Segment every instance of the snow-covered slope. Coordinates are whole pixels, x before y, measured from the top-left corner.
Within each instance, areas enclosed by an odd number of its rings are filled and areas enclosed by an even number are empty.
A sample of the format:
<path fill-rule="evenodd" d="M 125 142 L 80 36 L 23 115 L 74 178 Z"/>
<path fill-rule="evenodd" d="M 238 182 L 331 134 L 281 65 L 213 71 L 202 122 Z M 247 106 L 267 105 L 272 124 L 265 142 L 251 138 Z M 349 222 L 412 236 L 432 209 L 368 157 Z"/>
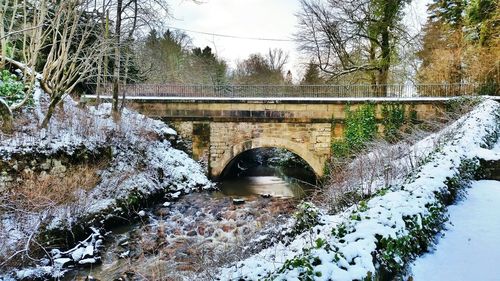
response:
<path fill-rule="evenodd" d="M 460 280 L 475 280 L 492 281 L 499 280 L 500 272 L 498 265 L 500 258 L 500 181 L 485 181 L 473 182 L 471 189 L 467 189 L 467 198 L 456 205 L 450 206 L 448 210 L 450 217 L 444 237 L 441 238 L 433 251 L 417 259 L 412 266 L 413 280 L 417 281 Z"/>
<path fill-rule="evenodd" d="M 418 168 L 403 184 L 381 192 L 365 203 L 351 208 L 337 215 L 322 215 L 323 225 L 316 226 L 312 231 L 302 234 L 289 244 L 277 244 L 247 259 L 220 270 L 220 280 L 310 280 L 359 280 L 376 275 L 380 266 L 392 269 L 404 266 L 407 259 L 417 253 L 412 253 L 413 247 L 420 247 L 414 243 L 416 233 L 430 235 L 436 231 L 436 224 L 441 222 L 444 208 L 441 198 L 449 193 L 448 186 L 467 180 L 471 176 L 462 174 L 465 164 L 474 165 L 478 162 L 473 160 L 486 145 L 486 140 L 499 135 L 500 106 L 496 101 L 486 100 L 469 113 L 444 130 L 423 140 L 413 148 L 420 150 L 423 146 L 428 152 L 427 161 Z M 428 149 L 430 143 L 438 145 L 432 150 Z"/>

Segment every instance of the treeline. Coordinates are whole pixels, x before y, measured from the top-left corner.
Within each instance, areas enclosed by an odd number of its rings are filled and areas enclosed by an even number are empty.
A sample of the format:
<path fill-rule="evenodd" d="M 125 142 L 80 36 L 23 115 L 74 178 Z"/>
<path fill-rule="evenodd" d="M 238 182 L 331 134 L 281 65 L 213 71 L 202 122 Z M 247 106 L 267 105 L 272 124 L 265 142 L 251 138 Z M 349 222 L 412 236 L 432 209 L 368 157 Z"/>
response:
<path fill-rule="evenodd" d="M 253 54 L 239 63 L 235 70 L 229 71 L 227 63 L 216 55 L 210 47 L 198 47 L 192 45 L 189 36 L 182 32 L 163 29 L 165 19 L 170 13 L 167 0 L 29 0 L 25 0 L 0 1 L 0 70 L 7 70 L 11 73 L 20 70 L 15 76 L 3 75 L 0 85 L 2 94 L 0 98 L 0 112 L 4 120 L 11 119 L 12 111 L 37 102 L 34 92 L 35 86 L 38 82 L 50 98 L 50 104 L 40 125 L 46 127 L 56 107 L 66 95 L 80 89 L 98 88 L 104 85 L 112 85 L 113 103 L 113 112 L 119 113 L 120 86 L 129 83 L 162 83 L 207 84 L 217 85 L 235 83 L 263 84 L 268 83 L 278 84 L 291 83 L 291 77 L 285 73 L 284 66 L 288 57 L 281 49 L 270 49 L 267 54 Z M 17 84 L 20 80 L 25 86 L 21 93 Z"/>
<path fill-rule="evenodd" d="M 480 93 L 489 94 L 499 92 L 500 66 L 500 3 L 496 0 L 434 0 L 428 9 L 430 15 L 424 28 L 423 43 L 418 55 L 422 63 L 417 75 L 418 81 L 425 83 L 481 83 Z"/>
<path fill-rule="evenodd" d="M 410 33 L 404 19 L 406 10 L 412 0 L 301 0 L 301 11 L 298 15 L 299 21 L 299 28 L 295 36 L 301 51 L 313 59 L 304 77 L 313 76 L 315 81 L 318 77 L 327 83 L 342 84 L 372 84 L 381 96 L 387 94 L 386 84 L 398 84 L 410 82 L 424 84 L 477 84 L 479 93 L 488 94 L 500 94 L 500 3 L 496 0 L 433 0 L 428 7 L 429 16 L 421 34 L 415 35 Z M 318 76 L 312 65 L 321 70 Z"/>
<path fill-rule="evenodd" d="M 289 56 L 281 49 L 271 49 L 263 54 L 255 53 L 237 63 L 233 69 L 209 47 L 193 46 L 190 37 L 183 32 L 164 29 L 164 19 L 170 15 L 169 0 L 12 0 L 0 2 L 0 69 L 21 69 L 23 73 L 19 74 L 26 86 L 24 98 L 14 93 L 16 102 L 0 103 L 0 112 L 18 109 L 31 100 L 37 72 L 42 87 L 50 95 L 51 103 L 41 126 L 46 126 L 56 106 L 64 96 L 85 84 L 95 87 L 112 84 L 113 110 L 119 112 L 119 88 L 126 83 L 172 83 L 221 85 L 230 84 L 271 84 L 284 85 L 296 83 L 309 85 L 326 84 L 372 84 L 373 93 L 382 96 L 389 94 L 387 85 L 404 83 L 471 84 L 479 85 L 477 92 L 484 94 L 498 94 L 500 82 L 500 3 L 496 0 L 433 0 L 429 7 L 429 17 L 422 34 L 416 37 L 409 32 L 404 20 L 405 12 L 411 0 L 301 0 L 301 10 L 298 15 L 299 24 L 295 36 L 302 56 L 309 59 L 302 77 L 294 77 L 286 67 Z"/>
<path fill-rule="evenodd" d="M 215 54 L 210 47 L 194 47 L 189 36 L 183 32 L 170 30 L 160 34 L 157 30 L 151 30 L 145 38 L 137 41 L 134 51 L 137 57 L 137 62 L 139 73 L 134 82 L 187 84 L 221 85 L 232 84 L 255 85 L 271 84 L 275 85 L 292 84 L 291 71 L 286 71 L 285 66 L 288 61 L 288 55 L 281 49 L 270 49 L 265 54 L 257 53 L 252 54 L 247 58 L 238 62 L 235 69 L 230 69 L 227 62 Z"/>

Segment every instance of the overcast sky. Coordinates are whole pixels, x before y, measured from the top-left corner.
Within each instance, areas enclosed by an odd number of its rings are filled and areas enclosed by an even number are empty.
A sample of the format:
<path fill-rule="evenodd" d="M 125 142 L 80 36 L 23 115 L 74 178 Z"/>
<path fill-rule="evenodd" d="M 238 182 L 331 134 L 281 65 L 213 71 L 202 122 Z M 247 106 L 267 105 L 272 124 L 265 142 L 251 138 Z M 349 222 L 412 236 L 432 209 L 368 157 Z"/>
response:
<path fill-rule="evenodd" d="M 171 10 L 174 18 L 168 21 L 169 26 L 195 31 L 241 37 L 281 39 L 292 39 L 292 35 L 296 31 L 297 21 L 296 15 L 300 8 L 299 0 L 203 0 L 203 4 L 196 4 L 188 0 L 173 0 L 171 4 Z M 290 57 L 287 69 L 291 69 L 296 79 L 305 60 L 299 57 L 295 43 L 291 42 L 264 41 L 247 39 L 227 38 L 214 35 L 199 34 L 192 32 L 186 32 L 193 40 L 193 45 L 200 47 L 209 46 L 214 49 L 218 56 L 225 59 L 233 68 L 237 61 L 247 58 L 250 54 L 259 52 L 264 53 L 270 48 L 281 48 L 288 52 Z M 426 4 L 431 0 L 414 0 L 411 6 L 407 10 L 406 21 L 414 30 L 418 30 L 425 19 Z"/>

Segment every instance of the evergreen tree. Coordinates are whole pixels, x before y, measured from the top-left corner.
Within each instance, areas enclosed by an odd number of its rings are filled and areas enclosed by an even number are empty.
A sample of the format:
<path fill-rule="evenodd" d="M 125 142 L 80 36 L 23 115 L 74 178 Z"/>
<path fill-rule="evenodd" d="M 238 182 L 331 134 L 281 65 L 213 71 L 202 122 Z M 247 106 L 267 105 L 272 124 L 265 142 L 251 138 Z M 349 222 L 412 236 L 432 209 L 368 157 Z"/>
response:
<path fill-rule="evenodd" d="M 461 83 L 463 79 L 463 72 L 462 67 L 463 61 L 463 50 L 464 44 L 462 31 L 464 22 L 465 4 L 464 0 L 434 0 L 428 7 L 429 16 L 428 21 L 424 27 L 423 47 L 418 55 L 422 61 L 422 65 L 419 71 L 419 78 L 422 82 L 441 83 Z"/>
<path fill-rule="evenodd" d="M 463 0 L 434 0 L 428 7 L 429 17 L 430 21 L 440 24 L 446 24 L 450 26 L 455 29 L 461 28 L 463 25 L 463 19 L 465 10 L 466 2 Z"/>
<path fill-rule="evenodd" d="M 492 0 L 434 0 L 428 8 L 430 15 L 424 29 L 424 33 L 422 49 L 418 54 L 422 62 L 418 75 L 420 81 L 426 83 L 474 83 L 479 84 L 478 93 L 491 95 L 500 93 L 500 24 L 500 5 L 498 1 Z"/>
<path fill-rule="evenodd" d="M 302 85 L 319 85 L 324 83 L 323 79 L 320 76 L 318 65 L 314 63 L 311 61 L 307 66 L 306 71 L 303 78 L 301 82 Z"/>
<path fill-rule="evenodd" d="M 192 72 L 197 74 L 196 75 L 199 79 L 198 83 L 205 84 L 222 85 L 227 84 L 226 71 L 227 73 L 227 67 L 226 63 L 222 60 L 218 59 L 210 47 L 206 46 L 204 49 L 198 48 L 194 48 L 192 51 Z"/>

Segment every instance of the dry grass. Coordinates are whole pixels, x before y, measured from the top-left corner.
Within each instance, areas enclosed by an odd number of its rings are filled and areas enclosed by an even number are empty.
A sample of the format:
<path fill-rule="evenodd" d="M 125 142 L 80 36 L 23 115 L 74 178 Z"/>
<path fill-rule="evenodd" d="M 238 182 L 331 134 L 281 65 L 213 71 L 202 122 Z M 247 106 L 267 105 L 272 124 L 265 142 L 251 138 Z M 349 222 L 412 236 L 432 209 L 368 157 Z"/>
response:
<path fill-rule="evenodd" d="M 61 174 L 49 174 L 44 172 L 40 173 L 28 172 L 22 172 L 16 183 L 10 188 L 8 193 L 11 203 L 14 203 L 25 210 L 36 211 L 47 208 L 49 206 L 56 206 L 75 202 L 79 199 L 78 192 L 82 190 L 87 191 L 96 186 L 100 179 L 97 173 L 103 165 L 80 165 L 71 168 Z"/>
<path fill-rule="evenodd" d="M 389 187 L 401 180 L 402 176 L 410 173 L 417 165 L 422 157 L 410 149 L 411 143 L 406 141 L 393 145 L 381 140 L 370 144 L 370 149 L 369 153 L 365 152 L 355 156 L 354 160 L 346 159 L 335 159 L 331 164 L 331 172 L 326 181 L 326 187 L 314 196 L 314 201 L 326 207 L 333 213 L 341 211 L 347 207 L 357 204 L 361 200 L 370 196 L 381 186 Z"/>
<path fill-rule="evenodd" d="M 47 255 L 43 246 L 38 242 L 39 228 L 52 211 L 56 210 L 58 206 L 78 202 L 82 193 L 95 187 L 100 179 L 97 172 L 102 168 L 103 164 L 83 165 L 73 166 L 63 173 L 57 174 L 26 172 L 21 173 L 14 183 L 9 186 L 7 190 L 0 195 L 0 212 L 3 216 L 0 222 L 0 270 L 21 265 L 25 266 L 38 260 L 37 257 Z M 12 244 L 7 241 L 13 237 L 17 244 Z"/>
<path fill-rule="evenodd" d="M 378 140 L 367 145 L 369 149 L 362 151 L 348 159 L 331 158 L 330 173 L 325 181 L 324 188 L 313 195 L 313 201 L 329 209 L 331 213 L 336 213 L 358 203 L 362 200 L 369 197 L 381 187 L 390 187 L 402 182 L 406 176 L 410 175 L 422 162 L 426 156 L 421 152 L 411 148 L 413 145 L 432 133 L 440 130 L 449 125 L 463 115 L 471 111 L 476 103 L 474 100 L 462 100 L 457 102 L 457 106 L 450 111 L 443 111 L 438 114 L 439 118 L 424 121 L 418 126 L 413 127 L 410 132 L 401 132 L 402 138 L 397 144 L 391 144 L 382 140 Z M 451 136 L 443 134 L 431 144 L 435 147 Z"/>

